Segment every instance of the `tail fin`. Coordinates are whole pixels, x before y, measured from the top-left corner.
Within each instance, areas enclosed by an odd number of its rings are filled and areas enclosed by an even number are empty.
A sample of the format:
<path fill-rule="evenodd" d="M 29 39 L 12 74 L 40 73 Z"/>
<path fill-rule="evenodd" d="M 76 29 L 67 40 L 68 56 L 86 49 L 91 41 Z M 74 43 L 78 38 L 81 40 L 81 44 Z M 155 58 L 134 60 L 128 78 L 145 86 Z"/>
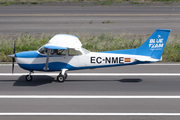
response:
<path fill-rule="evenodd" d="M 137 55 L 149 56 L 150 57 L 154 59 L 158 59 L 160 60 L 164 50 L 167 40 L 171 30 L 169 29 L 157 29 L 138 49 L 137 47 Z"/>

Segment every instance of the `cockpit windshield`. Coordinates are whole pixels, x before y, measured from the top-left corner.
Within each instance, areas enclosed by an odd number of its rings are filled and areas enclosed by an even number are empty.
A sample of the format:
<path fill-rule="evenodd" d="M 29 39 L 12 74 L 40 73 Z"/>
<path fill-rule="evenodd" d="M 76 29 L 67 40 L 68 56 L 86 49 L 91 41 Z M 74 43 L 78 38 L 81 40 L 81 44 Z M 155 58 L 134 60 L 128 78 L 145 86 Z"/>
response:
<path fill-rule="evenodd" d="M 47 49 L 44 48 L 44 46 L 40 48 L 39 48 L 38 52 L 42 54 L 46 54 L 47 53 Z"/>

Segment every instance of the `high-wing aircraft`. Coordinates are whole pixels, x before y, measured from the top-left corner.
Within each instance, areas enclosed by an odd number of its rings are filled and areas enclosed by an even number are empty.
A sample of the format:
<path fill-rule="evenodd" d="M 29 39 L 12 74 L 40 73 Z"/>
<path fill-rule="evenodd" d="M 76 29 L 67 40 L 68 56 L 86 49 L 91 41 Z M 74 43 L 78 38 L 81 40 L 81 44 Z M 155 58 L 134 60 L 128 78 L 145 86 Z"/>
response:
<path fill-rule="evenodd" d="M 60 72 L 58 76 L 57 77 L 57 81 L 60 82 L 64 82 L 67 77 L 67 71 L 73 70 L 86 69 L 117 66 L 127 65 L 140 64 L 157 62 L 162 60 L 162 55 L 169 35 L 171 30 L 167 29 L 162 29 L 158 28 L 141 46 L 135 49 L 117 50 L 113 51 L 95 52 L 91 52 L 83 48 L 81 43 L 77 37 L 73 35 L 62 34 L 58 34 L 53 37 L 49 42 L 41 47 L 36 51 L 30 51 L 15 53 L 15 45 L 14 48 L 14 54 L 8 56 L 12 58 L 13 58 L 13 62 L 12 73 L 14 70 L 14 63 L 15 59 L 19 66 L 23 69 L 30 71 L 26 78 L 27 81 L 31 81 L 33 79 L 31 73 L 34 71 L 43 71 L 47 72 L 52 71 L 58 71 Z"/>

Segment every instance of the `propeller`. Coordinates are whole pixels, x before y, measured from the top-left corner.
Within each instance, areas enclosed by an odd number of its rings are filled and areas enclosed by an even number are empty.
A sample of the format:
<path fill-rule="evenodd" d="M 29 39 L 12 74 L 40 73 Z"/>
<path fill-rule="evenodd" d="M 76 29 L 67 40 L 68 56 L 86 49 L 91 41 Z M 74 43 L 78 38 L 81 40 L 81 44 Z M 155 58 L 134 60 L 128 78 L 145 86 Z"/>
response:
<path fill-rule="evenodd" d="M 14 45 L 13 54 L 9 55 L 8 56 L 12 58 L 12 75 L 14 72 L 14 68 L 15 56 L 15 39 L 14 41 Z"/>
<path fill-rule="evenodd" d="M 14 57 L 11 59 L 13 60 L 12 63 L 12 75 L 14 72 L 14 68 L 15 56 L 15 39 L 14 41 L 14 46 L 13 53 Z"/>

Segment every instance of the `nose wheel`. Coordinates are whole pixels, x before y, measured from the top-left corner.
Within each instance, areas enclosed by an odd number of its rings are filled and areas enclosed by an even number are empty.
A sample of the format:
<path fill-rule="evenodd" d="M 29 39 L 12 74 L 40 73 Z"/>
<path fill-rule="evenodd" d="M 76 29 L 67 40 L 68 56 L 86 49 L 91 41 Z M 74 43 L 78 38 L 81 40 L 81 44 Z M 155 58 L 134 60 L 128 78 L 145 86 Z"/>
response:
<path fill-rule="evenodd" d="M 28 76 L 27 74 L 25 78 L 26 80 L 27 81 L 29 82 L 32 81 L 33 77 L 32 78 L 31 71 Z"/>
<path fill-rule="evenodd" d="M 32 82 L 33 77 L 32 79 L 32 75 L 26 75 L 26 81 L 30 82 L 31 80 Z"/>

